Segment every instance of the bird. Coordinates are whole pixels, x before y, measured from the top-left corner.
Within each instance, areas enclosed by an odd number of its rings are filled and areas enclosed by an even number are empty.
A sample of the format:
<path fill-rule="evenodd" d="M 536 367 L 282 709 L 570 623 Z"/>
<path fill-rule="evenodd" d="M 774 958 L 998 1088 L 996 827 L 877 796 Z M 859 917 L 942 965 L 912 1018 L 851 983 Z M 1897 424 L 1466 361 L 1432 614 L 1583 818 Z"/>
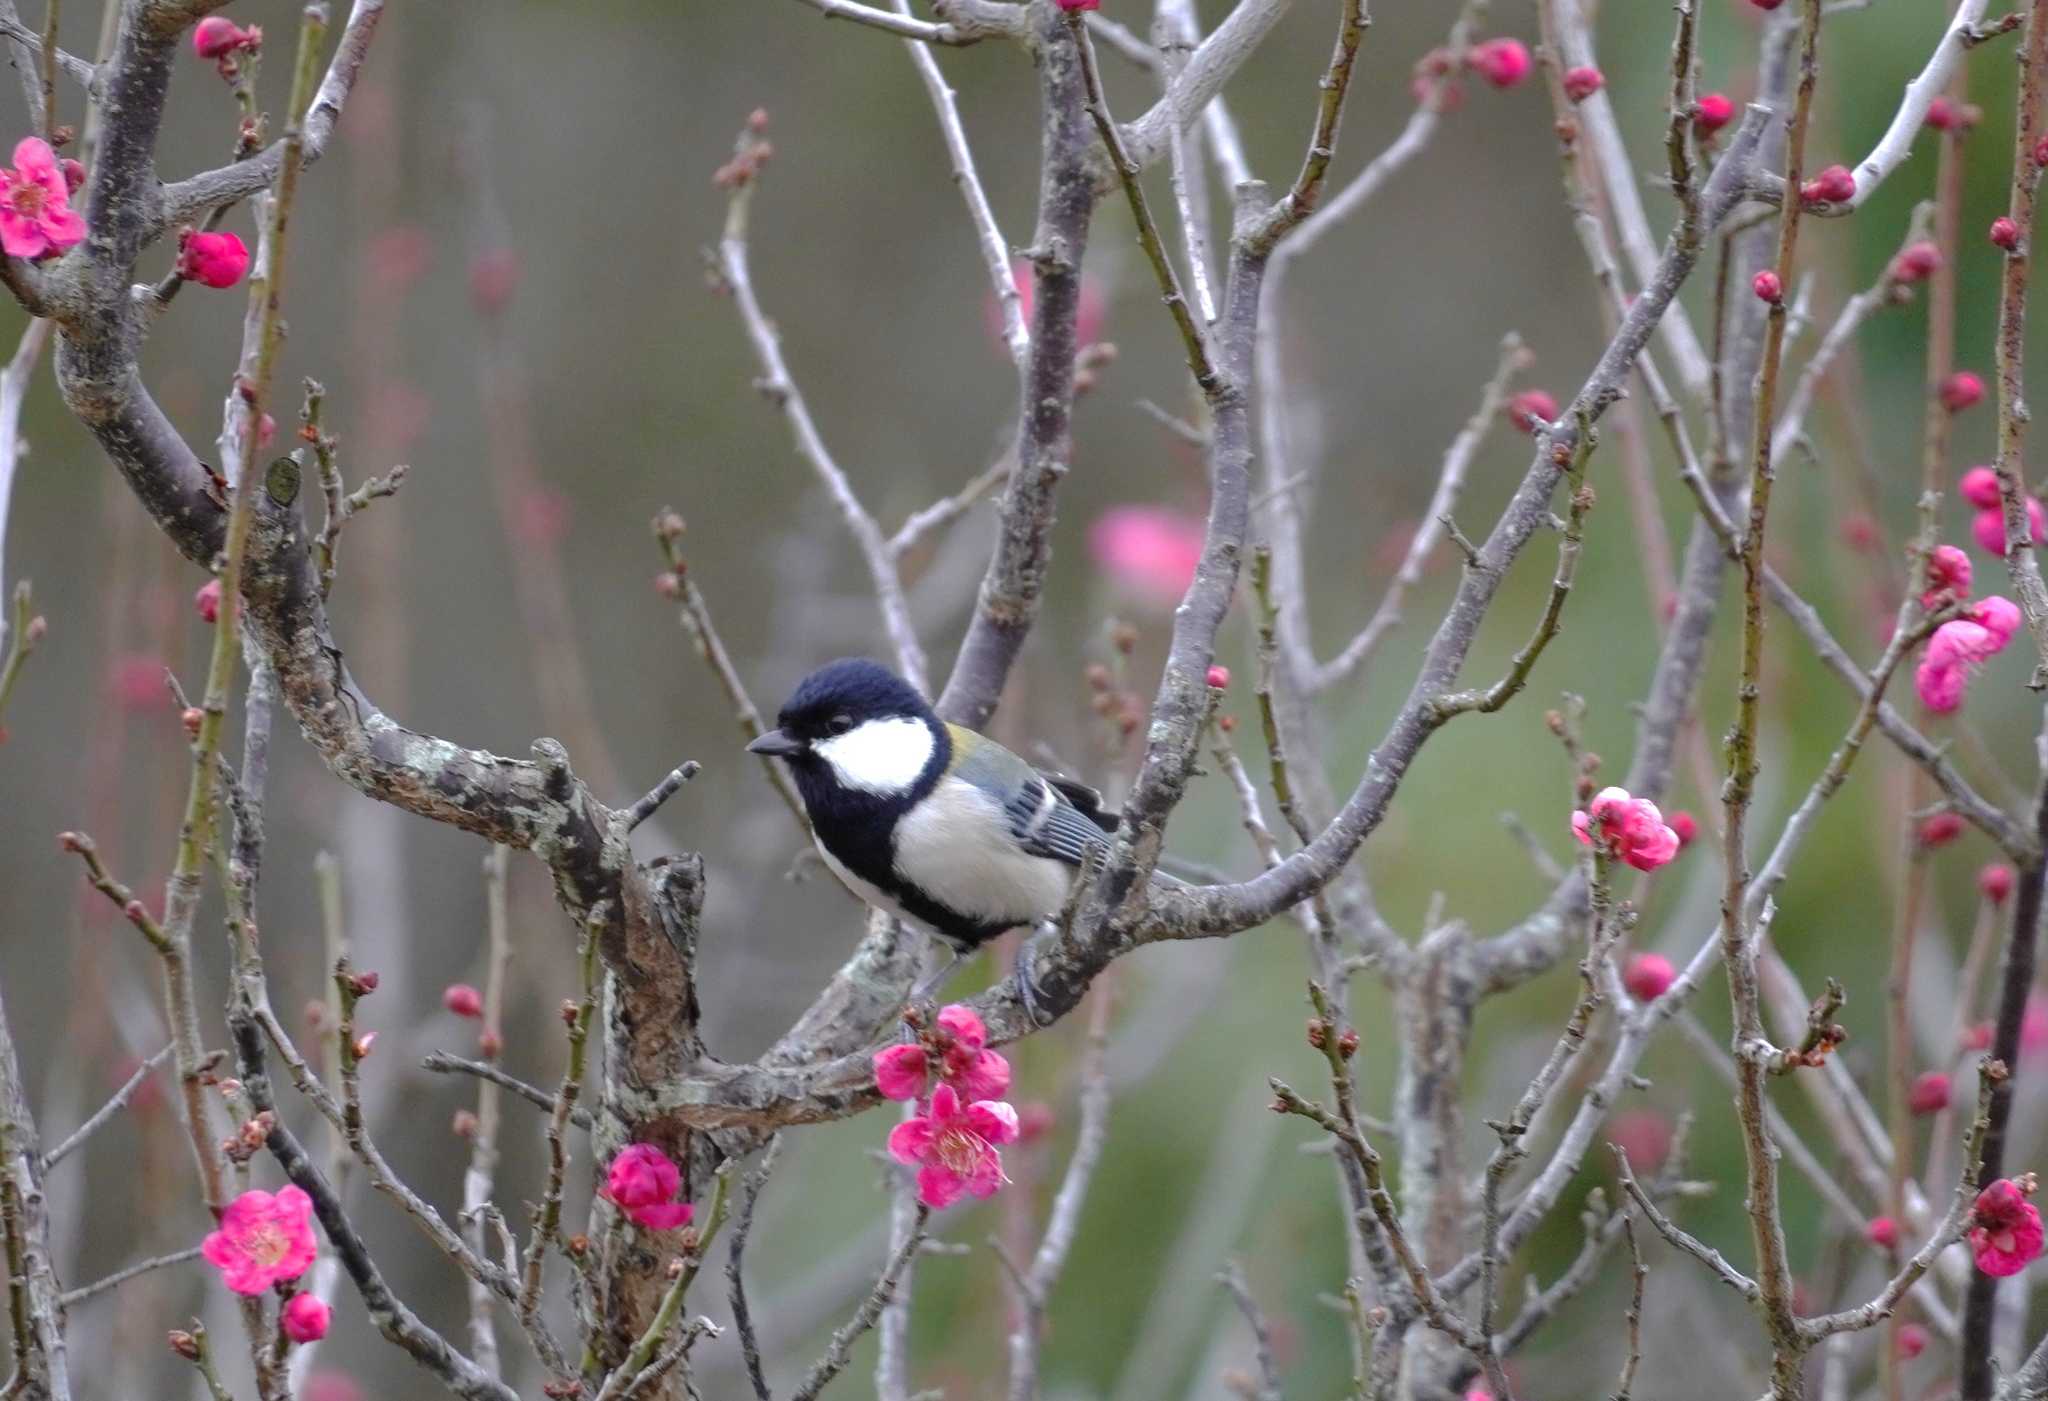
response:
<path fill-rule="evenodd" d="M 910 994 L 912 1004 L 929 996 L 964 956 L 1010 929 L 1052 919 L 1062 911 L 1078 873 L 1117 828 L 1118 818 L 1091 787 L 1035 767 L 985 735 L 941 720 L 916 687 L 886 667 L 867 658 L 841 658 L 802 678 L 778 714 L 776 728 L 753 738 L 746 750 L 784 763 L 805 808 L 819 855 L 842 884 L 867 904 L 925 929 L 950 948 L 954 956 Z M 1039 1021 L 1028 948 L 1019 954 L 1016 984 L 1028 1015 Z"/>

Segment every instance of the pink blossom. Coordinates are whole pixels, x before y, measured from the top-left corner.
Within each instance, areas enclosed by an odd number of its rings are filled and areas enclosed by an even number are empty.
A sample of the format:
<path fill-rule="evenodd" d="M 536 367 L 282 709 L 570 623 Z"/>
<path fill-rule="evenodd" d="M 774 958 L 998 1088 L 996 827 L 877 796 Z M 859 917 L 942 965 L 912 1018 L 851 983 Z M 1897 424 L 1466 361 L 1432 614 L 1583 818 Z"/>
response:
<path fill-rule="evenodd" d="M 1896 281 L 1904 283 L 1923 281 L 1941 266 L 1943 260 L 1939 247 L 1931 241 L 1922 240 L 1912 243 L 1900 251 L 1891 264 L 1890 275 Z"/>
<path fill-rule="evenodd" d="M 1945 845 L 1960 836 L 1965 826 L 1962 816 L 1950 811 L 1943 811 L 1931 815 L 1922 822 L 1917 833 L 1917 840 L 1922 847 L 1931 849 Z"/>
<path fill-rule="evenodd" d="M 1922 606 L 1932 608 L 1939 595 L 1946 591 L 1958 600 L 1967 598 L 1971 590 L 1973 572 L 1969 557 L 1958 547 L 1944 544 L 1935 547 L 1928 557 L 1927 572 L 1928 591 L 1922 596 Z"/>
<path fill-rule="evenodd" d="M 1562 87 L 1568 99 L 1574 103 L 1581 102 L 1598 92 L 1604 85 L 1604 75 L 1596 66 L 1585 65 L 1566 70 L 1562 77 Z"/>
<path fill-rule="evenodd" d="M 1907 1096 L 1909 1111 L 1916 1115 L 1924 1116 L 1933 1114 L 1948 1107 L 1951 1101 L 1952 1090 L 1950 1077 L 1941 1071 L 1927 1071 L 1921 1073 L 1912 1083 Z"/>
<path fill-rule="evenodd" d="M 389 290 L 401 293 L 407 290 L 424 275 L 432 258 L 433 244 L 427 232 L 416 225 L 392 225 L 379 230 L 371 239 L 364 254 L 364 264 L 374 278 Z"/>
<path fill-rule="evenodd" d="M 442 995 L 442 1002 L 446 1010 L 459 1016 L 474 1018 L 481 1016 L 483 1011 L 482 997 L 478 989 L 466 983 L 455 983 L 445 988 Z"/>
<path fill-rule="evenodd" d="M 1099 342 L 1106 317 L 1106 299 L 1098 280 L 1084 272 L 1080 278 L 1075 323 L 1076 346 L 1084 348 Z M 1032 264 L 1021 258 L 1012 263 L 1012 276 L 1018 292 L 1020 315 L 1027 329 L 1031 327 L 1034 305 Z M 1004 332 L 1000 305 L 991 291 L 985 302 L 985 320 L 990 338 L 1000 344 Z"/>
<path fill-rule="evenodd" d="M 1191 583 L 1202 554 L 1205 532 L 1204 522 L 1194 516 L 1165 507 L 1133 505 L 1111 508 L 1096 519 L 1089 529 L 1089 549 L 1097 565 L 1121 585 L 1158 607 L 1177 605 Z"/>
<path fill-rule="evenodd" d="M 1945 378 L 1938 387 L 1938 397 L 1943 407 L 1952 413 L 1962 411 L 1982 401 L 1985 393 L 1985 386 L 1981 377 L 1971 371 L 1957 371 Z"/>
<path fill-rule="evenodd" d="M 2006 552 L 2005 526 L 2002 508 L 1996 506 L 1980 511 L 1973 523 L 1973 533 L 1979 546 L 1989 552 L 2002 558 Z M 2038 545 L 2044 539 L 2044 526 L 2048 526 L 2041 503 L 2037 498 L 2027 497 L 2026 506 L 2032 540 Z"/>
<path fill-rule="evenodd" d="M 69 207 L 70 188 L 50 146 L 37 137 L 22 139 L 14 149 L 14 168 L 0 171 L 0 249 L 10 256 L 33 259 L 60 253 L 82 241 L 87 230 L 83 218 Z"/>
<path fill-rule="evenodd" d="M 907 1101 L 923 1097 L 936 1059 L 939 1079 L 970 1101 L 997 1099 L 1008 1090 L 1012 1071 L 1005 1057 L 986 1048 L 986 1027 L 972 1009 L 963 1004 L 951 1004 L 939 1012 L 933 1034 L 917 1044 L 889 1047 L 875 1054 L 877 1086 L 886 1098 Z"/>
<path fill-rule="evenodd" d="M 2039 991 L 2030 993 L 2024 1008 L 2020 1033 L 2020 1045 L 2023 1053 L 2036 1053 L 2048 1047 L 2048 1002 Z"/>
<path fill-rule="evenodd" d="M 480 253 L 471 263 L 469 273 L 470 292 L 473 306 L 483 316 L 497 316 L 505 310 L 516 290 L 520 274 L 520 264 L 516 252 L 509 248 L 500 247 Z"/>
<path fill-rule="evenodd" d="M 1550 394 L 1538 388 L 1517 393 L 1508 400 L 1504 410 L 1512 424 L 1522 432 L 1533 434 L 1556 420 L 1559 410 L 1558 401 Z"/>
<path fill-rule="evenodd" d="M 1929 1342 L 1929 1336 L 1926 1329 L 1919 1324 L 1908 1322 L 1900 1326 L 1897 1336 L 1897 1350 L 1900 1357 L 1909 1360 L 1916 1358 L 1924 1352 Z"/>
<path fill-rule="evenodd" d="M 1974 125 L 1981 116 L 1981 111 L 1972 104 L 1958 104 L 1950 98 L 1944 95 L 1936 97 L 1929 103 L 1924 123 L 1929 127 L 1940 131 L 1965 130 Z"/>
<path fill-rule="evenodd" d="M 1973 606 L 1971 619 L 1955 619 L 1937 628 L 1915 673 L 1915 684 L 1924 706 L 1934 713 L 1948 713 L 1960 707 L 1968 681 L 1978 667 L 2004 647 L 2020 624 L 2018 610 L 2006 599 L 1992 595 Z"/>
<path fill-rule="evenodd" d="M 2022 622 L 2022 616 L 2018 606 L 2004 596 L 1992 595 L 1971 606 L 1969 619 L 1983 628 L 1992 637 L 1994 650 L 2002 649 L 2016 633 Z"/>
<path fill-rule="evenodd" d="M 1014 1141 L 1020 1133 L 1015 1108 L 1002 1101 L 964 1103 L 952 1086 L 941 1084 L 933 1093 L 929 1113 L 902 1121 L 889 1135 L 888 1150 L 899 1163 L 918 1166 L 918 1198 L 929 1207 L 942 1210 L 966 1194 L 987 1199 L 1005 1182 L 998 1146 Z"/>
<path fill-rule="evenodd" d="M 1834 165 L 1825 168 L 1801 186 L 1802 201 L 1809 204 L 1820 203 L 1842 203 L 1854 198 L 1856 191 L 1855 176 L 1846 166 Z"/>
<path fill-rule="evenodd" d="M 1998 1179 L 1982 1190 L 1976 1199 L 1968 1239 L 1978 1268 L 1988 1275 L 2004 1277 L 2018 1274 L 2043 1251 L 2043 1227 L 2039 1212 L 2026 1198 L 2026 1191 L 2011 1179 Z"/>
<path fill-rule="evenodd" d="M 1053 1129 L 1057 1121 L 1056 1113 L 1051 1105 L 1041 1100 L 1031 1100 L 1017 1106 L 1019 1125 L 1018 1144 L 1029 1145 L 1042 1138 Z"/>
<path fill-rule="evenodd" d="M 1659 1170 L 1669 1153 L 1673 1139 L 1673 1129 L 1668 1119 L 1656 1110 L 1632 1110 L 1614 1116 L 1606 1128 L 1606 1140 L 1622 1150 L 1632 1171 L 1639 1175 L 1653 1174 Z"/>
<path fill-rule="evenodd" d="M 1752 291 L 1759 300 L 1774 306 L 1780 304 L 1783 299 L 1783 285 L 1778 273 L 1773 270 L 1766 269 L 1756 273 L 1752 280 Z"/>
<path fill-rule="evenodd" d="M 1992 863 L 1980 868 L 1977 881 L 1981 895 L 1992 904 L 2001 904 L 2010 896 L 2015 878 L 2013 868 L 2006 865 Z"/>
<path fill-rule="evenodd" d="M 1673 812 L 1667 821 L 1676 836 L 1681 851 L 1688 846 L 1696 839 L 1698 831 L 1697 821 L 1689 811 L 1681 810 Z"/>
<path fill-rule="evenodd" d="M 227 232 L 187 232 L 181 236 L 176 270 L 180 276 L 214 289 L 226 289 L 238 283 L 249 269 L 250 257 L 247 247 L 237 235 Z"/>
<path fill-rule="evenodd" d="M 193 44 L 195 52 L 201 59 L 218 60 L 238 50 L 257 47 L 261 40 L 261 28 L 254 25 L 244 30 L 223 16 L 213 15 L 200 20 L 193 32 Z"/>
<path fill-rule="evenodd" d="M 354 1381 L 343 1373 L 328 1371 L 314 1373 L 307 1378 L 299 1396 L 299 1401 L 365 1401 L 364 1394 Z"/>
<path fill-rule="evenodd" d="M 194 609 L 204 622 L 214 625 L 218 620 L 222 599 L 222 584 L 218 578 L 209 580 L 195 591 L 193 598 Z"/>
<path fill-rule="evenodd" d="M 1727 96 L 1718 92 L 1701 95 L 1694 104 L 1694 123 L 1696 130 L 1703 134 L 1712 134 L 1728 124 L 1733 119 L 1736 104 Z"/>
<path fill-rule="evenodd" d="M 564 493 L 547 486 L 536 486 L 518 493 L 514 501 L 513 532 L 520 543 L 537 548 L 551 548 L 559 544 L 567 533 L 570 523 L 570 500 Z"/>
<path fill-rule="evenodd" d="M 1994 467 L 1979 465 L 1967 470 L 1958 481 L 1958 491 L 1964 500 L 1981 510 L 1995 510 L 2001 507 L 2001 487 Z"/>
<path fill-rule="evenodd" d="M 1517 39 L 1503 37 L 1489 39 L 1474 45 L 1466 56 L 1466 66 L 1497 88 L 1505 89 L 1517 86 L 1526 78 L 1533 64 L 1527 46 Z"/>
<path fill-rule="evenodd" d="M 126 711 L 144 711 L 166 704 L 165 667 L 160 659 L 144 654 L 132 653 L 115 658 L 109 666 L 108 685 L 117 706 Z"/>
<path fill-rule="evenodd" d="M 1887 1250 L 1897 1247 L 1899 1239 L 1899 1231 L 1897 1223 L 1892 1217 L 1881 1216 L 1868 1221 L 1865 1230 L 1866 1238 L 1874 1245 Z"/>
<path fill-rule="evenodd" d="M 289 1184 L 274 1194 L 258 1189 L 243 1192 L 221 1212 L 218 1229 L 206 1236 L 201 1247 L 202 1256 L 221 1271 L 224 1283 L 236 1293 L 258 1295 L 278 1281 L 296 1279 L 312 1264 L 318 1249 L 311 1221 L 312 1201 L 302 1189 Z"/>
<path fill-rule="evenodd" d="M 1642 953 L 1631 958 L 1626 965 L 1623 974 L 1623 982 L 1631 996 L 1642 1002 L 1654 1001 L 1669 989 L 1676 977 L 1676 970 L 1669 959 L 1654 953 Z"/>
<path fill-rule="evenodd" d="M 332 1311 L 329 1305 L 313 1294 L 299 1292 L 286 1303 L 281 1313 L 281 1324 L 284 1332 L 291 1341 L 303 1344 L 318 1341 L 325 1337 L 328 1331 Z"/>
<path fill-rule="evenodd" d="M 1602 842 L 1631 867 L 1648 872 L 1667 863 L 1678 853 L 1678 834 L 1665 824 L 1659 810 L 1651 800 L 1632 798 L 1623 788 L 1611 787 L 1595 795 L 1587 810 L 1574 811 L 1571 821 L 1572 829 L 1581 844 L 1593 845 L 1595 826 Z"/>
<path fill-rule="evenodd" d="M 598 1194 L 614 1204 L 635 1224 L 650 1230 L 667 1231 L 689 1223 L 694 1213 L 691 1203 L 675 1201 L 681 1186 L 681 1171 L 657 1145 L 633 1144 L 617 1153 L 609 1166 L 605 1185 Z"/>
<path fill-rule="evenodd" d="M 877 1087 L 885 1098 L 898 1101 L 910 1101 L 920 1098 L 924 1092 L 929 1072 L 929 1053 L 922 1044 L 900 1044 L 884 1048 L 875 1054 L 874 1061 Z"/>
<path fill-rule="evenodd" d="M 1227 690 L 1230 684 L 1231 674 L 1227 666 L 1216 664 L 1207 669 L 1205 680 L 1208 688 L 1216 690 Z"/>

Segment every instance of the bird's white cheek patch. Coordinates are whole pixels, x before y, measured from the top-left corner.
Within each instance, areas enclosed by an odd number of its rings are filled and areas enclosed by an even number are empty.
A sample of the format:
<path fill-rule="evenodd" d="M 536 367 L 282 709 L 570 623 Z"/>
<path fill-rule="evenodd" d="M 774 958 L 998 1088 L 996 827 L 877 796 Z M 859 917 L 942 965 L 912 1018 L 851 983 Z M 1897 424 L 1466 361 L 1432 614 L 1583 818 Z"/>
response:
<path fill-rule="evenodd" d="M 866 721 L 846 733 L 813 744 L 814 752 L 832 766 L 843 785 L 875 794 L 901 793 L 913 787 L 933 756 L 935 740 L 928 726 L 917 717 L 897 717 Z"/>

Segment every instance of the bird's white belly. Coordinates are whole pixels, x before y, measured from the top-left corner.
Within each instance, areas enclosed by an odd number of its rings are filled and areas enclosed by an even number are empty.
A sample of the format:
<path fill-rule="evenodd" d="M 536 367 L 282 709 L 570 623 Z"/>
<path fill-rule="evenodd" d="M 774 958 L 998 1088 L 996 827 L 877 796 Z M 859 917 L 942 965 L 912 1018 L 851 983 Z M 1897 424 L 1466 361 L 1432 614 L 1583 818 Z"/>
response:
<path fill-rule="evenodd" d="M 894 865 L 897 874 L 941 904 L 967 917 L 993 924 L 1023 924 L 1058 913 L 1069 890 L 1072 870 L 1057 861 L 1020 850 L 1000 807 L 986 791 L 955 777 L 946 777 L 927 798 L 899 821 L 895 834 Z"/>

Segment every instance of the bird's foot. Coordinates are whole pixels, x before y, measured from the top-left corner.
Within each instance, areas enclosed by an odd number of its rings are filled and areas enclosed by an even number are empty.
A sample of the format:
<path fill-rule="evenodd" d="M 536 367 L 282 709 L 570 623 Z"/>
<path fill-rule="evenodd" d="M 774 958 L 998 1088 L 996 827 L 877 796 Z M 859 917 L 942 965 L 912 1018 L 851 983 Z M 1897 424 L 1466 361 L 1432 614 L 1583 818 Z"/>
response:
<path fill-rule="evenodd" d="M 1051 1024 L 1041 1011 L 1033 970 L 1042 940 L 1048 936 L 1048 927 L 1040 927 L 1020 943 L 1013 967 L 1013 975 L 1018 999 L 1033 1027 L 1041 1027 Z M 1052 935 L 1056 938 L 1057 930 L 1051 930 Z"/>

